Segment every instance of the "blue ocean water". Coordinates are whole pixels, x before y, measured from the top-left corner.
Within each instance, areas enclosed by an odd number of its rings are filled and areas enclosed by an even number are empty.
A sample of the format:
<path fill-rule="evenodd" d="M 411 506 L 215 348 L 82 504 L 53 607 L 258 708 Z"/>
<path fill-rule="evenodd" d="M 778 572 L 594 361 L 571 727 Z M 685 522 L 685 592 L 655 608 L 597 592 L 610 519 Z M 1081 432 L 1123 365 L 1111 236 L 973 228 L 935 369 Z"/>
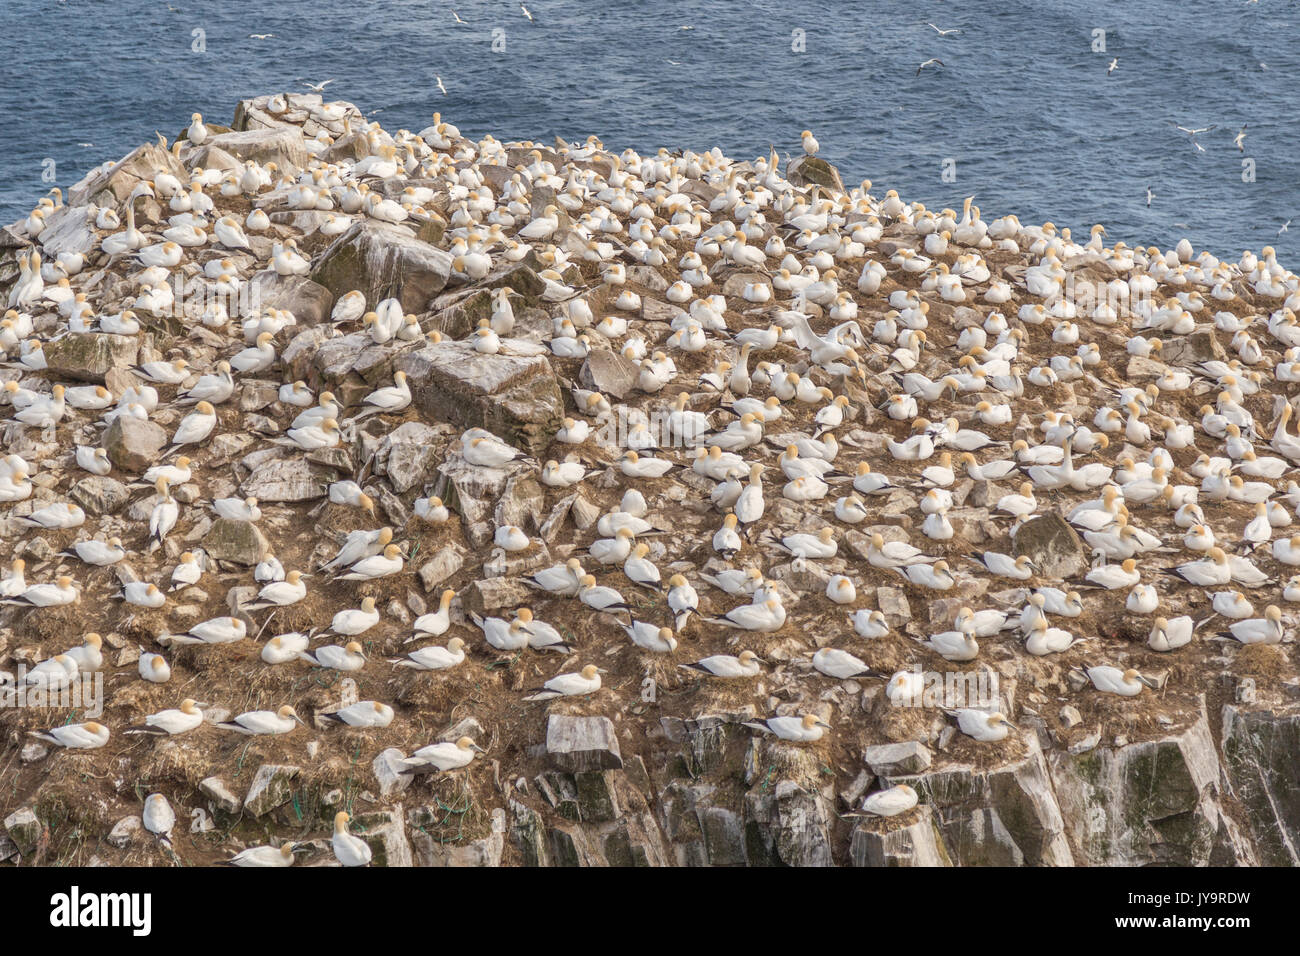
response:
<path fill-rule="evenodd" d="M 423 128 L 437 109 L 471 136 L 490 132 L 503 139 L 600 136 L 611 148 L 720 148 L 735 157 L 799 151 L 801 129 L 811 128 L 848 183 L 869 176 L 878 196 L 890 187 L 933 208 L 955 207 L 973 193 L 985 219 L 1013 212 L 1025 223 L 1049 220 L 1083 235 L 1099 221 L 1113 240 L 1170 247 L 1181 237 L 1225 257 L 1272 243 L 1285 265 L 1300 266 L 1300 158 L 1295 147 L 1300 98 L 1300 3 L 1295 0 L 1214 0 L 1205 3 L 1039 0 L 1035 3 L 926 0 L 732 0 L 526 0 L 531 22 L 515 0 L 286 0 L 270 4 L 221 0 L 2 0 L 0 54 L 8 75 L 0 90 L 0 222 L 18 219 L 53 183 L 67 187 L 100 161 L 122 155 L 160 130 L 173 138 L 196 109 L 216 123 L 229 123 L 236 99 L 334 78 L 325 93 L 354 102 L 389 128 Z M 1216 128 L 1191 138 L 1170 125 Z M 944 62 L 915 75 L 918 64 L 933 56 Z M 1248 124 L 1243 152 L 1232 140 Z M 961 32 L 942 36 L 926 22 Z M 52 159 L 55 183 L 42 181 Z"/>

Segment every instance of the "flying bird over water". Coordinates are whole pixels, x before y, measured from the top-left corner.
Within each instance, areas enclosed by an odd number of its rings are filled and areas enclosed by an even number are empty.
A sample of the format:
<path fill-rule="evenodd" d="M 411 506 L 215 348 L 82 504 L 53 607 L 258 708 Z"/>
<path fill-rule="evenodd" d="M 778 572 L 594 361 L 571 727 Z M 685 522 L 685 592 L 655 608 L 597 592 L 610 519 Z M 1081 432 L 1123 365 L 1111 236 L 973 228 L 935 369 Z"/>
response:
<path fill-rule="evenodd" d="M 1107 69 L 1107 76 L 1111 75 L 1117 68 L 1118 64 L 1118 58 L 1116 57 L 1111 60 L 1111 61 Z"/>
<path fill-rule="evenodd" d="M 928 67 L 935 65 L 944 66 L 943 61 L 937 58 L 931 58 L 921 63 L 916 70 L 916 75 L 919 76 L 922 71 Z"/>
<path fill-rule="evenodd" d="M 304 85 L 314 92 L 318 93 L 322 93 L 327 86 L 335 80 L 332 78 L 320 83 L 312 83 L 308 81 L 302 81 Z"/>
<path fill-rule="evenodd" d="M 926 24 L 936 31 L 941 37 L 956 34 L 960 34 L 964 31 L 954 28 L 946 29 L 942 29 L 932 23 L 928 22 Z"/>

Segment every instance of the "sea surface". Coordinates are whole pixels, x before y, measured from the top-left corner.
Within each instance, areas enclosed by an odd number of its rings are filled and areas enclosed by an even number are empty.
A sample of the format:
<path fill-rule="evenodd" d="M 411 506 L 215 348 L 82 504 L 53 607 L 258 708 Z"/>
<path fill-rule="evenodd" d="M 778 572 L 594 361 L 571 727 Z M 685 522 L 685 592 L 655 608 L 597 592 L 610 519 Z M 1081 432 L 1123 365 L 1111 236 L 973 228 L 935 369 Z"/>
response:
<path fill-rule="evenodd" d="M 611 148 L 720 148 L 735 158 L 800 151 L 800 131 L 809 127 L 848 184 L 870 177 L 877 196 L 892 188 L 933 208 L 956 207 L 972 193 L 986 220 L 1013 212 L 1025 223 L 1055 222 L 1084 237 L 1095 222 L 1106 225 L 1110 240 L 1169 248 L 1182 236 L 1222 257 L 1273 244 L 1285 266 L 1300 269 L 1300 2 L 1289 0 L 966 2 L 938 0 L 732 0 L 526 0 L 531 22 L 516 0 L 61 0 L 0 0 L 0 222 L 17 220 L 53 185 L 69 186 L 100 161 L 121 156 L 159 130 L 174 138 L 195 112 L 228 125 L 237 99 L 332 79 L 325 94 L 353 102 L 388 128 L 423 129 L 436 109 L 468 135 L 546 141 L 597 134 Z M 1216 128 L 1192 137 L 1173 126 Z M 1232 141 L 1245 124 L 1244 151 Z M 916 75 L 921 61 L 943 60 Z"/>

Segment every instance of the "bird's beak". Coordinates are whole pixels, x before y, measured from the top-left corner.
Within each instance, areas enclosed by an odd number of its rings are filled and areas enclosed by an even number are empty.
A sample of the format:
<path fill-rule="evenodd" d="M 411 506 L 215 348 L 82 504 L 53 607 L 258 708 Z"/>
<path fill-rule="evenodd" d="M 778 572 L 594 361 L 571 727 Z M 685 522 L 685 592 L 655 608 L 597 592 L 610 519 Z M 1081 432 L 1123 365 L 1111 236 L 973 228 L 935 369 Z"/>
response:
<path fill-rule="evenodd" d="M 1143 675 L 1138 675 L 1138 680 L 1143 684 L 1149 688 L 1155 690 L 1159 689 L 1159 685 Z"/>
<path fill-rule="evenodd" d="M 299 716 L 295 714 L 294 718 L 297 722 L 306 727 L 308 726 L 304 720 Z"/>
<path fill-rule="evenodd" d="M 816 726 L 820 727 L 824 729 L 829 730 L 830 726 L 820 719 L 816 721 Z"/>
<path fill-rule="evenodd" d="M 609 673 L 607 669 L 601 668 L 597 668 L 597 672 L 601 674 L 605 674 Z"/>
<path fill-rule="evenodd" d="M 480 753 L 486 754 L 487 750 L 476 744 L 472 744 L 472 749 Z"/>

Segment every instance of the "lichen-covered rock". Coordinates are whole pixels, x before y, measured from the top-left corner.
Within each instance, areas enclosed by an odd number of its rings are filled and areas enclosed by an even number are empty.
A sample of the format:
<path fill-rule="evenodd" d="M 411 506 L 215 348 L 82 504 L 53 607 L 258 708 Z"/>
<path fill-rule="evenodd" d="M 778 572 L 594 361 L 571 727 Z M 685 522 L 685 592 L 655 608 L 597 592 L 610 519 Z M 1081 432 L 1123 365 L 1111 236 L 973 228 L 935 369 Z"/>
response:
<path fill-rule="evenodd" d="M 269 550 L 269 544 L 260 530 L 251 522 L 222 518 L 217 518 L 202 539 L 204 549 L 210 557 L 246 566 L 256 565 Z"/>
<path fill-rule="evenodd" d="M 205 153 L 211 149 L 219 149 L 245 162 L 254 161 L 263 164 L 273 162 L 285 173 L 305 167 L 309 156 L 301 129 L 293 126 L 281 126 L 276 128 L 269 128 L 236 130 L 212 136 L 190 159 L 194 165 L 206 166 Z"/>
<path fill-rule="evenodd" d="M 256 817 L 260 817 L 286 803 L 293 797 L 293 781 L 301 771 L 300 767 L 289 765 L 264 764 L 259 766 L 243 802 L 243 811 Z"/>
<path fill-rule="evenodd" d="M 454 422 L 463 427 L 483 427 L 530 454 L 538 453 L 551 442 L 563 419 L 563 404 L 558 382 L 550 362 L 543 356 L 526 357 L 480 354 L 465 342 L 444 342 L 398 353 L 393 366 L 407 374 L 414 405 L 436 420 Z"/>
<path fill-rule="evenodd" d="M 516 608 L 526 604 L 532 591 L 522 581 L 503 577 L 477 580 L 466 589 L 465 604 L 467 610 L 480 614 L 491 614 L 506 608 Z"/>
<path fill-rule="evenodd" d="M 28 855 L 39 845 L 45 827 L 31 808 L 20 808 L 4 818 L 4 829 L 22 855 Z"/>
<path fill-rule="evenodd" d="M 601 392 L 610 398 L 622 400 L 636 388 L 639 372 L 638 366 L 620 353 L 607 349 L 599 349 L 590 352 L 580 371 L 580 381 L 584 386 Z"/>
<path fill-rule="evenodd" d="M 944 767 L 915 778 L 890 778 L 889 783 L 909 782 L 932 811 L 953 865 L 1001 866 L 1016 865 L 1069 866 L 1074 862 L 1064 831 L 1065 825 L 1042 755 L 1033 738 L 1029 738 L 1030 753 L 1021 760 L 983 771 L 961 765 Z"/>
<path fill-rule="evenodd" d="M 1042 575 L 1048 578 L 1063 580 L 1083 573 L 1088 568 L 1087 551 L 1078 534 L 1058 512 L 1050 510 L 1039 516 L 1031 519 L 1022 524 L 1016 532 L 1013 543 L 1013 554 L 1018 557 L 1022 555 L 1029 557 Z"/>
<path fill-rule="evenodd" d="M 1226 359 L 1227 356 L 1212 327 L 1202 326 L 1188 334 L 1167 336 L 1168 340 L 1160 352 L 1161 361 L 1171 366 L 1191 367 L 1206 361 Z"/>
<path fill-rule="evenodd" d="M 403 774 L 405 754 L 399 749 L 390 747 L 380 752 L 372 762 L 372 770 L 379 788 L 380 797 L 385 798 L 404 791 L 409 788 L 414 778 L 408 774 Z"/>
<path fill-rule="evenodd" d="M 438 430 L 421 422 L 406 422 L 385 436 L 375 457 L 375 469 L 377 473 L 387 476 L 395 491 L 400 494 L 426 482 L 433 471 L 438 456 L 435 442 L 440 434 Z"/>
<path fill-rule="evenodd" d="M 429 834 L 419 829 L 426 816 L 433 816 L 426 811 L 412 809 L 407 815 L 411 830 L 410 840 L 412 845 L 415 867 L 495 867 L 500 865 L 505 844 L 506 812 L 501 808 L 495 808 L 491 815 L 491 829 L 488 835 L 462 845 L 444 844 L 437 841 Z"/>
<path fill-rule="evenodd" d="M 623 761 L 612 721 L 604 717 L 573 717 L 552 714 L 547 721 L 546 747 L 549 764 L 555 769 L 569 773 L 576 773 L 623 768 Z"/>
<path fill-rule="evenodd" d="M 936 826 L 929 807 L 919 806 L 905 815 L 891 818 L 869 817 L 861 819 L 854 827 L 850 836 L 849 854 L 852 865 L 860 867 L 946 867 L 952 865 L 940 832 Z"/>
<path fill-rule="evenodd" d="M 129 501 L 130 492 L 123 484 L 109 477 L 92 475 L 82 479 L 72 486 L 69 492 L 70 497 L 90 515 L 102 515 L 116 513 Z"/>
<path fill-rule="evenodd" d="M 352 832 L 364 840 L 371 847 L 372 855 L 371 866 L 384 867 L 410 867 L 414 865 L 410 843 L 406 834 L 403 806 L 399 804 L 390 809 L 355 814 L 350 824 Z"/>
<path fill-rule="evenodd" d="M 407 229 L 370 220 L 360 220 L 337 238 L 315 263 L 310 278 L 337 298 L 353 290 L 360 290 L 371 307 L 384 298 L 396 297 L 406 312 L 425 312 L 434 298 L 445 286 L 449 278 L 452 258 L 446 251 L 417 238 Z"/>
<path fill-rule="evenodd" d="M 262 463 L 249 473 L 240 486 L 243 495 L 256 497 L 261 502 L 292 502 L 316 499 L 326 495 L 331 473 L 300 457 L 294 456 Z"/>
<path fill-rule="evenodd" d="M 869 746 L 863 750 L 863 762 L 871 769 L 872 773 L 882 776 L 900 776 L 921 773 L 931 765 L 932 759 L 930 750 L 922 743 L 915 741 L 902 742 Z"/>
<path fill-rule="evenodd" d="M 1209 862 L 1223 824 L 1216 796 L 1220 772 L 1219 760 L 1204 712 L 1186 728 L 1162 738 L 1132 742 L 1122 746 L 1099 745 L 1082 753 L 1051 751 L 1051 775 L 1062 814 L 1072 842 L 1089 865 L 1204 865 Z"/>
<path fill-rule="evenodd" d="M 841 193 L 845 192 L 843 181 L 837 168 L 825 160 L 817 157 L 803 155 L 793 159 L 787 165 L 786 178 L 793 184 L 799 186 L 813 185 L 823 187 Z"/>
<path fill-rule="evenodd" d="M 460 570 L 464 563 L 464 554 L 453 545 L 447 545 L 440 549 L 426 562 L 420 566 L 418 573 L 425 591 L 430 592 Z"/>
<path fill-rule="evenodd" d="M 747 857 L 749 865 L 828 866 L 833 864 L 831 833 L 834 816 L 831 799 L 828 794 L 817 791 L 810 792 L 790 779 L 781 779 L 772 786 L 758 786 L 745 793 L 744 802 Z"/>
<path fill-rule="evenodd" d="M 272 270 L 262 270 L 254 275 L 249 284 L 248 300 L 255 309 L 278 309 L 291 312 L 299 325 L 313 326 L 329 320 L 335 297 L 328 288 L 304 276 L 280 276 Z"/>
<path fill-rule="evenodd" d="M 221 778 L 213 776 L 200 781 L 199 786 L 200 793 L 211 801 L 214 809 L 227 813 L 236 813 L 242 808 L 242 800 L 232 792 Z"/>
<path fill-rule="evenodd" d="M 140 145 L 123 159 L 107 169 L 96 168 L 68 191 L 68 206 L 84 206 L 92 200 L 101 205 L 116 205 L 125 201 L 135 187 L 142 181 L 151 181 L 160 173 L 167 172 L 187 182 L 188 174 L 181 162 L 168 150 L 153 142 Z"/>
<path fill-rule="evenodd" d="M 1246 710 L 1234 705 L 1223 707 L 1222 734 L 1223 763 L 1233 796 L 1246 807 L 1244 817 L 1261 864 L 1271 866 L 1300 866 L 1300 775 L 1300 713 L 1273 710 Z"/>
<path fill-rule="evenodd" d="M 107 372 L 114 368 L 126 368 L 137 361 L 137 342 L 135 337 L 102 333 L 71 333 L 44 345 L 47 366 L 51 374 L 60 380 L 65 379 L 104 384 Z"/>
<path fill-rule="evenodd" d="M 90 254 L 98 247 L 99 239 L 91 227 L 93 216 L 88 216 L 89 206 L 65 205 L 48 217 L 45 228 L 41 231 L 40 240 L 44 255 L 52 259 L 64 254 Z"/>
<path fill-rule="evenodd" d="M 156 463 L 158 454 L 168 442 L 169 436 L 166 430 L 156 423 L 122 415 L 115 418 L 104 434 L 103 445 L 113 465 L 129 474 L 138 475 Z"/>

